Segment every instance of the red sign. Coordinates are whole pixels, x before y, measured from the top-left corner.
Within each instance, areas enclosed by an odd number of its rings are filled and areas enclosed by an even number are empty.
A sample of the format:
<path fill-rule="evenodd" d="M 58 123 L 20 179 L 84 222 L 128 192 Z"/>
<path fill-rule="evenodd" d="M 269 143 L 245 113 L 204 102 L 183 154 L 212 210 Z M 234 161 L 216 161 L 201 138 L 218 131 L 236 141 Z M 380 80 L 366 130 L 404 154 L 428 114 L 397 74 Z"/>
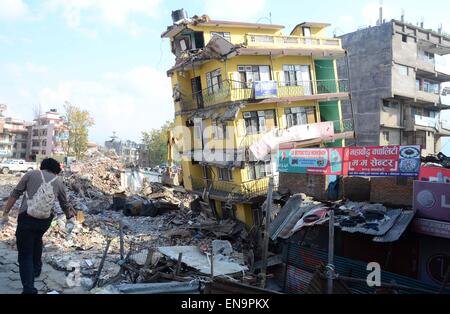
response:
<path fill-rule="evenodd" d="M 441 177 L 444 183 L 450 183 L 450 169 L 434 167 L 421 167 L 420 172 L 419 179 L 420 181 L 439 182 L 440 178 Z"/>
<path fill-rule="evenodd" d="M 450 184 L 446 183 L 441 183 L 418 181 L 414 181 L 413 192 L 413 207 L 417 212 L 419 217 L 424 218 L 450 222 Z"/>
<path fill-rule="evenodd" d="M 347 168 L 349 176 L 405 176 L 416 177 L 418 176 L 421 163 L 420 159 L 421 149 L 419 145 L 412 145 L 410 146 L 400 146 L 356 147 L 347 147 L 345 150 L 345 168 Z"/>

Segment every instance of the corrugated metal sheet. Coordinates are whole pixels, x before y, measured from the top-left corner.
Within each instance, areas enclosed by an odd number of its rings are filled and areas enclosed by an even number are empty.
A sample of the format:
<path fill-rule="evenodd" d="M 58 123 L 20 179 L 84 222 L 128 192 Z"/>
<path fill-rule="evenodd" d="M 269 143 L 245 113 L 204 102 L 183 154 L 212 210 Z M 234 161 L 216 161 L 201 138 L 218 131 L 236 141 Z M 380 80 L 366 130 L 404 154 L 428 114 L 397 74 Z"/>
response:
<path fill-rule="evenodd" d="M 305 293 L 313 276 L 313 274 L 309 272 L 296 267 L 292 265 L 287 265 L 287 274 L 286 289 L 287 293 L 295 293 L 300 294 Z"/>
<path fill-rule="evenodd" d="M 387 242 L 394 242 L 398 240 L 405 231 L 411 222 L 415 215 L 415 211 L 403 211 L 400 216 L 397 220 L 394 225 L 385 235 L 377 237 L 374 238 L 373 241 L 386 243 Z"/>
<path fill-rule="evenodd" d="M 327 252 L 304 247 L 296 243 L 289 243 L 285 262 L 290 266 L 310 273 L 314 273 L 320 264 L 327 265 Z M 334 256 L 336 273 L 342 276 L 357 278 L 362 279 L 366 279 L 369 273 L 366 269 L 367 263 L 361 262 L 338 256 Z M 432 285 L 404 276 L 388 272 L 382 271 L 381 278 L 382 282 L 390 283 L 394 282 L 400 285 L 432 291 L 438 291 L 440 287 L 436 285 Z M 359 283 L 349 283 L 348 286 L 354 293 L 374 293 L 374 288 L 369 287 L 365 284 Z M 287 283 L 297 280 L 297 276 L 293 273 L 288 271 Z M 412 293 L 412 291 L 400 290 L 400 293 Z M 450 294 L 450 288 L 445 291 Z M 292 278 L 289 276 L 295 276 Z"/>

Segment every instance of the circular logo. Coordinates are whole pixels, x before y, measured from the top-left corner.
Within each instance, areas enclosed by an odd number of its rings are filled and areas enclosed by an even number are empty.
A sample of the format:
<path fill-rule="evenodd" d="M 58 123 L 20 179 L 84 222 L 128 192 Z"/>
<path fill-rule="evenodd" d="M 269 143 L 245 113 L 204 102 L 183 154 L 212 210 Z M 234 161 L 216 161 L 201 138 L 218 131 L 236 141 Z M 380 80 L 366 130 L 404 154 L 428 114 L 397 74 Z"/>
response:
<path fill-rule="evenodd" d="M 422 190 L 424 191 L 419 192 L 416 199 L 421 206 L 427 208 L 431 208 L 436 204 L 436 200 L 434 195 L 431 191 L 427 190 Z"/>

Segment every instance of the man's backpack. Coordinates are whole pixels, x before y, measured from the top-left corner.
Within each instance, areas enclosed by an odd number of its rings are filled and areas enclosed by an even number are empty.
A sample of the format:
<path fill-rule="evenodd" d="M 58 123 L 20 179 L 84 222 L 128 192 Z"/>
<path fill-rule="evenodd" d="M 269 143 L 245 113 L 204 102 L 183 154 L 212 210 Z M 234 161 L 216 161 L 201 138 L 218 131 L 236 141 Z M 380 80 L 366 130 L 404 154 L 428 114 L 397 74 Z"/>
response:
<path fill-rule="evenodd" d="M 45 180 L 44 175 L 42 171 L 40 171 L 43 183 L 40 186 L 35 194 L 31 200 L 26 193 L 27 201 L 27 214 L 32 217 L 39 219 L 48 219 L 51 215 L 56 199 L 54 194 L 54 190 L 52 184 L 57 178 L 57 176 L 47 183 Z"/>

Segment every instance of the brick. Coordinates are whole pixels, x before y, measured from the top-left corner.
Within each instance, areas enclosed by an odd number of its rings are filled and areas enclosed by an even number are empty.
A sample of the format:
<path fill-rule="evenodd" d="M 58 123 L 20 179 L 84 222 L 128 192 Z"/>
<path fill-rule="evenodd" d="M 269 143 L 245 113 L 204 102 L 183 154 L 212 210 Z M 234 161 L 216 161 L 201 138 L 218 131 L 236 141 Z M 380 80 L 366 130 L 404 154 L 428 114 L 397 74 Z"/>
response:
<path fill-rule="evenodd" d="M 285 189 L 289 190 L 291 194 L 303 193 L 309 196 L 313 197 L 317 200 L 327 200 L 327 192 L 326 194 L 327 187 L 326 176 L 291 173 L 280 173 L 279 185 L 280 189 Z"/>
<path fill-rule="evenodd" d="M 397 178 L 393 177 L 381 177 L 379 178 L 371 178 L 371 186 L 370 201 L 374 203 L 382 203 L 389 206 L 412 206 L 413 192 L 413 178 L 408 178 L 404 183 L 399 182 Z"/>
<path fill-rule="evenodd" d="M 370 199 L 371 187 L 371 183 L 370 178 L 360 177 L 345 177 L 343 180 L 343 197 L 350 200 L 360 202 L 367 201 Z"/>

